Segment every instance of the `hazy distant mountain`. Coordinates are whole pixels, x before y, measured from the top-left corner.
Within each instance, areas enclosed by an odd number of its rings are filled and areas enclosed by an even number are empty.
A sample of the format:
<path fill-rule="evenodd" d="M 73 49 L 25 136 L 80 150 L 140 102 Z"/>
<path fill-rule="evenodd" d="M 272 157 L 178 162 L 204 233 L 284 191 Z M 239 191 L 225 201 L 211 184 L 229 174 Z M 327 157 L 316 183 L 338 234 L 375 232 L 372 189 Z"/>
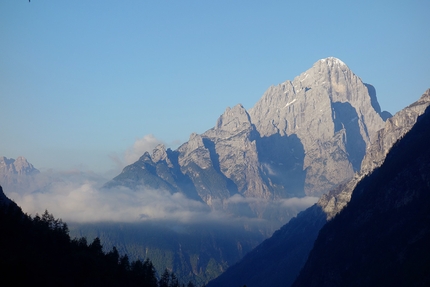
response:
<path fill-rule="evenodd" d="M 160 145 L 151 154 L 145 153 L 137 162 L 124 168 L 122 172 L 104 187 L 125 186 L 135 189 L 144 186 L 155 189 L 161 188 L 174 192 L 182 192 L 190 198 L 201 200 L 213 208 L 232 209 L 226 199 L 238 194 L 245 198 L 257 198 L 265 200 L 274 200 L 283 198 L 302 197 L 306 195 L 319 196 L 335 186 L 352 178 L 354 172 L 360 170 L 361 162 L 374 134 L 384 126 L 384 121 L 390 113 L 381 113 L 373 87 L 365 84 L 341 61 L 335 58 L 328 58 L 316 62 L 313 67 L 293 80 L 269 88 L 258 103 L 248 111 L 240 105 L 227 109 L 219 118 L 215 127 L 200 135 L 192 134 L 189 140 L 174 151 Z M 250 211 L 254 216 L 269 218 L 275 217 L 269 211 L 254 203 L 249 205 Z M 288 219 L 280 217 L 280 221 Z"/>
<path fill-rule="evenodd" d="M 430 107 L 426 112 L 420 117 L 414 127 L 395 144 L 386 157 L 382 165 L 366 176 L 358 183 L 347 206 L 327 224 L 322 228 L 306 263 L 293 286 L 430 286 L 430 127 Z M 430 97 L 430 89 L 425 95 L 428 101 Z M 394 121 L 392 125 L 402 124 Z"/>
<path fill-rule="evenodd" d="M 16 159 L 9 159 L 3 156 L 4 157 L 0 157 L 0 174 L 3 178 L 7 178 L 8 176 L 15 175 L 31 175 L 39 173 L 39 171 L 23 157 L 21 156 Z"/>
<path fill-rule="evenodd" d="M 3 156 L 4 157 L 0 157 L 0 184 L 9 192 L 17 190 L 21 190 L 31 186 L 33 182 L 33 176 L 39 174 L 39 170 L 37 169 L 22 156 L 18 157 L 16 160 L 11 158 L 9 159 Z"/>
<path fill-rule="evenodd" d="M 223 286 L 223 287 L 248 285 L 248 287 L 267 286 L 290 286 L 293 282 L 306 260 L 321 227 L 343 209 L 349 202 L 352 192 L 361 179 L 383 163 L 386 155 L 393 145 L 407 133 L 415 124 L 419 116 L 423 114 L 430 103 L 430 90 L 427 90 L 419 100 L 397 113 L 385 123 L 385 127 L 377 132 L 374 141 L 369 147 L 363 161 L 361 171 L 354 176 L 349 182 L 342 184 L 321 197 L 317 204 L 300 213 L 297 217 L 293 219 L 243 258 L 239 263 L 231 267 L 219 277 L 209 283 L 207 287 Z"/>

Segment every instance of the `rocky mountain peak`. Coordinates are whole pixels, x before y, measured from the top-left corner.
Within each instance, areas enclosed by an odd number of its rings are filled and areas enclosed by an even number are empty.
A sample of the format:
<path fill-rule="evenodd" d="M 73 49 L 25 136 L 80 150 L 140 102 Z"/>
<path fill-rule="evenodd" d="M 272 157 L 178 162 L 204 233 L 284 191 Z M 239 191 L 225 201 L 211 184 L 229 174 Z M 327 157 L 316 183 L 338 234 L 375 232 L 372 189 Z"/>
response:
<path fill-rule="evenodd" d="M 318 64 L 323 64 L 331 67 L 336 66 L 344 68 L 347 68 L 347 66 L 344 62 L 339 59 L 335 57 L 326 57 L 328 58 L 321 59 L 315 63 Z"/>
<path fill-rule="evenodd" d="M 228 132 L 233 133 L 247 129 L 251 126 L 251 123 L 249 115 L 245 108 L 240 104 L 239 104 L 231 108 L 227 108 L 217 121 L 215 128 L 217 130 L 223 130 Z"/>
<path fill-rule="evenodd" d="M 173 167 L 173 162 L 172 164 L 170 157 L 169 159 L 168 153 L 164 145 L 165 144 L 158 144 L 154 149 L 151 157 L 153 162 L 156 163 L 161 162 L 165 162 L 168 166 L 169 167 Z"/>
<path fill-rule="evenodd" d="M 152 159 L 155 163 L 159 161 L 164 160 L 167 158 L 167 153 L 164 145 L 162 144 L 158 144 L 154 149 L 151 157 Z"/>
<path fill-rule="evenodd" d="M 144 162 L 152 163 L 152 160 L 150 155 L 149 152 L 144 152 L 144 153 L 139 159 L 139 161 Z"/>

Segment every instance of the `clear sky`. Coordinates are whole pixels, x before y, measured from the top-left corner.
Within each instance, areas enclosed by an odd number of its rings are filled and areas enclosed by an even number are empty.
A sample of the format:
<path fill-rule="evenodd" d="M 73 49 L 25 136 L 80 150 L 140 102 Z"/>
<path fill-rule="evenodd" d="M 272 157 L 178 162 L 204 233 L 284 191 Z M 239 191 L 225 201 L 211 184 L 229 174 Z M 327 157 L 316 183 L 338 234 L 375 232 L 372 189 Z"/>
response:
<path fill-rule="evenodd" d="M 227 1 L 183 1 L 41 0 L 0 0 L 0 154 L 12 159 L 22 155 L 38 168 L 82 169 L 103 172 L 125 164 L 128 155 L 160 141 L 173 148 L 186 141 L 192 132 L 202 133 L 213 126 L 226 107 L 240 103 L 249 109 L 256 103 L 268 87 L 292 79 L 309 68 L 319 59 L 333 56 L 341 59 L 365 82 L 375 86 L 382 109 L 394 113 L 416 100 L 430 85 L 430 1 Z"/>

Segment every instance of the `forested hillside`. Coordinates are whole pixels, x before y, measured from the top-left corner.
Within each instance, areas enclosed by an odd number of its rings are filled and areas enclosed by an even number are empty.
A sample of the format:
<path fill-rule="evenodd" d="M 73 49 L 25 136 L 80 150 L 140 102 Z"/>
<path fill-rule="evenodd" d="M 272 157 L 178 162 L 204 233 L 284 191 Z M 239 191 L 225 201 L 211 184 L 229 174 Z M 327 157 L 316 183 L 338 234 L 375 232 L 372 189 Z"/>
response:
<path fill-rule="evenodd" d="M 171 273 L 166 269 L 159 279 L 151 261 L 147 259 L 143 262 L 139 260 L 130 262 L 127 255 L 120 256 L 115 246 L 107 253 L 103 252 L 101 243 L 99 238 L 95 238 L 89 245 L 86 238 L 70 238 L 67 224 L 56 218 L 46 210 L 42 216 L 36 215 L 32 217 L 23 213 L 20 207 L 6 198 L 0 185 L 0 282 L 0 286 L 122 286 L 175 287 L 186 286 L 180 284 L 175 274 Z M 189 282 L 188 287 L 195 286 Z"/>

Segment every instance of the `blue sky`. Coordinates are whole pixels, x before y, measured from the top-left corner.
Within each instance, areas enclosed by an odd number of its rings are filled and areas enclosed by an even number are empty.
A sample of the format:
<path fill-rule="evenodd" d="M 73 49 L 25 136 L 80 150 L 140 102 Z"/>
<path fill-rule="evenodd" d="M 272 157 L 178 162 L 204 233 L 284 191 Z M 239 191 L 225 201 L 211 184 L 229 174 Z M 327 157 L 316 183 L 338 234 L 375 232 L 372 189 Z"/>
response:
<path fill-rule="evenodd" d="M 381 108 L 394 113 L 416 100 L 430 85 L 430 1 L 168 1 L 32 0 L 1 0 L 0 5 L 0 115 L 1 155 L 14 158 L 22 155 L 38 168 L 80 169 L 102 172 L 118 168 L 127 163 L 126 156 L 160 141 L 173 148 L 186 141 L 192 132 L 202 133 L 213 126 L 226 107 L 240 103 L 249 109 L 256 103 L 268 87 L 292 79 L 312 66 L 319 59 L 332 56 L 342 59 L 364 82 L 375 85 Z"/>

